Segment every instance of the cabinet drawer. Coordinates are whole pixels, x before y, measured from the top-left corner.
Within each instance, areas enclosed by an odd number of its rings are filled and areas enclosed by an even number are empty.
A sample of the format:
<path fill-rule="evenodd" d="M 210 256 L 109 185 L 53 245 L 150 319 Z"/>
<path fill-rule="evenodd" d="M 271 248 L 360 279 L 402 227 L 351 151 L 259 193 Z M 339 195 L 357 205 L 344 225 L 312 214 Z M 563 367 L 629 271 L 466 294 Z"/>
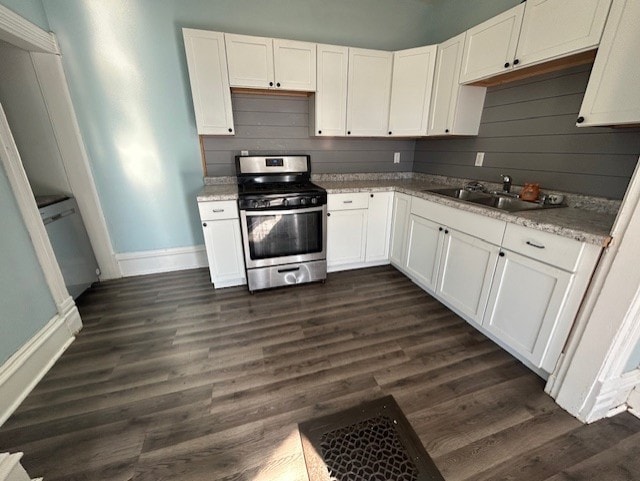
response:
<path fill-rule="evenodd" d="M 369 193 L 346 193 L 342 194 L 330 194 L 328 197 L 328 210 L 331 211 L 345 210 L 362 209 L 367 209 L 370 195 Z"/>
<path fill-rule="evenodd" d="M 232 200 L 230 201 L 215 201 L 199 202 L 198 206 L 201 220 L 205 221 L 208 220 L 217 220 L 238 218 L 237 202 Z"/>
<path fill-rule="evenodd" d="M 503 243 L 503 247 L 510 250 L 551 265 L 573 272 L 576 270 L 578 261 L 584 248 L 584 243 L 580 242 L 553 234 L 532 229 L 514 224 L 508 224 L 506 229 Z"/>
<path fill-rule="evenodd" d="M 411 206 L 411 213 L 433 221 L 444 226 L 450 227 L 496 245 L 501 245 L 506 223 L 500 220 L 451 207 L 414 197 Z"/>

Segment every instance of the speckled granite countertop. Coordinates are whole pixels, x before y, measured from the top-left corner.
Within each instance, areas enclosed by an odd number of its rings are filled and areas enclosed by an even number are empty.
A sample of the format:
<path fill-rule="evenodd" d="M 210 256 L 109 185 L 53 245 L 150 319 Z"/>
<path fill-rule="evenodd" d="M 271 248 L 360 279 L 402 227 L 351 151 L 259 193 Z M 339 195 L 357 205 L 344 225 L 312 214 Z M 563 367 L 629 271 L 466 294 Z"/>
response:
<path fill-rule="evenodd" d="M 412 178 L 405 176 L 399 179 L 388 176 L 371 176 L 375 178 L 360 180 L 333 180 L 334 176 L 321 176 L 312 180 L 330 193 L 339 193 L 397 191 L 446 205 L 539 230 L 597 245 L 606 246 L 610 240 L 610 232 L 616 216 L 611 209 L 617 202 L 582 196 L 569 200 L 569 207 L 511 213 L 423 191 L 427 189 L 449 187 L 453 184 L 447 179 L 431 176 L 419 176 Z M 197 201 L 237 200 L 237 186 L 233 183 L 220 183 L 212 185 L 209 180 L 197 197 Z M 579 208 L 587 204 L 593 209 Z M 457 179 L 455 185 L 461 185 Z"/>

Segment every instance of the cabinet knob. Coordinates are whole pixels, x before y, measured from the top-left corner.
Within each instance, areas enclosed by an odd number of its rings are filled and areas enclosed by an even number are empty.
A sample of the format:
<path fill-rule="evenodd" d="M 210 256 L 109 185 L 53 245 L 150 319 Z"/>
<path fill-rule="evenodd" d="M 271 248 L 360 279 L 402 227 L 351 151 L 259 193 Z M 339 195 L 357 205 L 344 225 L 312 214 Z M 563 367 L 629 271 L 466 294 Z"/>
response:
<path fill-rule="evenodd" d="M 577 118 L 576 122 L 579 124 L 584 122 L 585 118 L 582 116 L 581 116 Z"/>
<path fill-rule="evenodd" d="M 278 87 L 282 86 L 281 85 L 279 82 L 275 85 Z"/>
<path fill-rule="evenodd" d="M 269 86 L 273 86 L 273 82 L 269 82 Z"/>
<path fill-rule="evenodd" d="M 207 227 L 207 223 L 203 223 L 203 225 L 202 223 L 203 227 Z"/>
<path fill-rule="evenodd" d="M 520 63 L 519 59 L 515 59 L 513 63 L 514 65 L 518 65 Z"/>
<path fill-rule="evenodd" d="M 392 131 L 387 132 L 390 134 L 388 135 L 392 135 Z"/>
<path fill-rule="evenodd" d="M 331 214 L 329 211 L 327 214 L 328 218 Z"/>
<path fill-rule="evenodd" d="M 370 197 L 373 198 L 374 196 L 374 194 L 370 194 Z"/>
<path fill-rule="evenodd" d="M 445 133 L 449 133 L 449 129 L 445 129 Z"/>
<path fill-rule="evenodd" d="M 505 68 L 508 68 L 510 65 L 509 61 L 508 63 L 507 61 L 504 65 Z"/>
<path fill-rule="evenodd" d="M 439 231 L 443 231 L 443 227 L 439 227 Z"/>
<path fill-rule="evenodd" d="M 318 134 L 321 134 L 323 132 L 320 130 L 318 130 Z"/>
<path fill-rule="evenodd" d="M 228 129 L 229 132 L 233 132 L 233 129 L 231 128 Z"/>
<path fill-rule="evenodd" d="M 446 234 L 448 234 L 449 232 L 446 228 L 444 232 Z"/>
<path fill-rule="evenodd" d="M 505 253 L 501 251 L 500 253 L 499 251 L 499 256 L 502 257 L 506 256 L 505 255 Z"/>
<path fill-rule="evenodd" d="M 347 131 L 347 134 L 350 135 L 351 135 L 351 131 Z"/>

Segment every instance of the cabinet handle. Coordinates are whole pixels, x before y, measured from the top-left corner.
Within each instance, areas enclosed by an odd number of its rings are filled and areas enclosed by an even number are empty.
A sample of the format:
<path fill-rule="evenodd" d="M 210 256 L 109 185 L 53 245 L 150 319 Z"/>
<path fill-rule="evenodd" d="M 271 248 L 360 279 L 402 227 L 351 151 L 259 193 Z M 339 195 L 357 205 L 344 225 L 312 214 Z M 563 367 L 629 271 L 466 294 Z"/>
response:
<path fill-rule="evenodd" d="M 445 129 L 445 133 L 449 133 L 449 129 Z"/>
<path fill-rule="evenodd" d="M 224 209 L 213 209 L 212 212 L 215 213 L 220 213 L 224 212 Z"/>
<path fill-rule="evenodd" d="M 327 214 L 327 216 L 328 218 L 331 214 L 329 211 Z"/>
<path fill-rule="evenodd" d="M 581 116 L 577 118 L 576 122 L 579 124 L 583 123 L 585 119 L 583 116 Z"/>
<path fill-rule="evenodd" d="M 508 68 L 510 65 L 509 61 L 508 63 L 507 61 L 504 65 L 505 68 Z"/>
<path fill-rule="evenodd" d="M 207 227 L 207 223 L 203 223 L 202 225 L 203 227 Z"/>
<path fill-rule="evenodd" d="M 388 135 L 392 135 L 392 131 L 387 132 L 390 134 Z"/>
<path fill-rule="evenodd" d="M 444 232 L 446 234 L 448 234 L 449 232 L 446 228 Z"/>
<path fill-rule="evenodd" d="M 231 128 L 229 128 L 228 131 L 231 132 L 234 130 Z"/>
<path fill-rule="evenodd" d="M 374 194 L 370 194 L 370 197 L 373 198 L 374 196 Z"/>
<path fill-rule="evenodd" d="M 318 134 L 321 134 L 323 132 L 320 130 L 318 130 Z"/>
<path fill-rule="evenodd" d="M 513 63 L 514 65 L 518 65 L 520 63 L 519 59 L 515 59 Z"/>
<path fill-rule="evenodd" d="M 350 135 L 351 135 L 351 131 L 348 131 L 347 134 Z"/>
<path fill-rule="evenodd" d="M 269 82 L 269 86 L 273 86 L 273 82 Z"/>
<path fill-rule="evenodd" d="M 526 241 L 526 244 L 535 248 L 542 249 L 546 248 L 545 247 L 544 245 L 541 245 L 530 242 L 531 241 Z"/>
<path fill-rule="evenodd" d="M 505 257 L 505 253 L 501 251 L 500 253 L 499 251 L 499 256 L 501 257 Z"/>
<path fill-rule="evenodd" d="M 275 85 L 278 87 L 282 86 L 281 85 L 279 82 Z"/>
<path fill-rule="evenodd" d="M 443 227 L 439 227 L 439 231 L 443 231 L 444 230 Z"/>
<path fill-rule="evenodd" d="M 342 202 L 345 204 L 350 204 L 354 202 L 351 200 L 346 200 Z"/>

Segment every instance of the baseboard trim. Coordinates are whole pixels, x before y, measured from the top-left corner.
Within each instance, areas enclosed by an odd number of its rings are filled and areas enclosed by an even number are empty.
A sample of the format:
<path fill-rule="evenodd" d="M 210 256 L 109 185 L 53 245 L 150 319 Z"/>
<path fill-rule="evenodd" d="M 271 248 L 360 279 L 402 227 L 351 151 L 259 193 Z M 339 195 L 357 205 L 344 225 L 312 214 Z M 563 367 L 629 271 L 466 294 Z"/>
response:
<path fill-rule="evenodd" d="M 330 273 L 343 271 L 348 270 L 360 269 L 379 266 L 385 265 L 389 265 L 390 261 L 387 259 L 381 260 L 367 262 L 342 264 L 337 265 L 327 266 L 327 272 Z"/>
<path fill-rule="evenodd" d="M 75 338 L 73 334 L 78 331 L 81 326 L 80 318 L 77 307 L 73 305 L 67 310 L 65 315 L 56 315 L 34 336 L 6 361 L 0 368 L 0 427 L 5 422 L 53 365 Z"/>
<path fill-rule="evenodd" d="M 204 244 L 199 246 L 144 251 L 120 254 L 116 254 L 116 260 L 124 277 L 158 273 L 197 268 L 208 267 L 206 252 Z"/>

